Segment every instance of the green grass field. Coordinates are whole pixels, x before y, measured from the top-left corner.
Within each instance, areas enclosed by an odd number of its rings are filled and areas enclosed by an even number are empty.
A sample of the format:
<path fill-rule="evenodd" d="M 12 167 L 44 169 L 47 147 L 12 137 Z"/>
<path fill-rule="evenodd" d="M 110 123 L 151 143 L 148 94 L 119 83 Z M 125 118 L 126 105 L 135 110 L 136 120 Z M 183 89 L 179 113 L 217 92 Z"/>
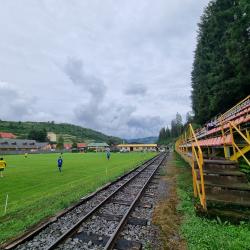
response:
<path fill-rule="evenodd" d="M 105 153 L 64 153 L 62 157 L 63 161 L 62 172 L 58 172 L 57 161 L 60 154 L 52 153 L 50 154 L 29 154 L 26 160 L 23 155 L 12 155 L 4 156 L 7 166 L 4 171 L 4 178 L 0 178 L 0 244 L 24 231 L 44 218 L 54 214 L 101 186 L 133 168 L 139 164 L 155 155 L 155 153 L 151 153 L 141 154 L 137 153 L 127 154 L 112 153 L 108 162 Z M 6 213 L 4 216 L 6 197 L 8 194 L 8 204 Z M 146 159 L 142 159 L 142 155 L 146 155 Z"/>

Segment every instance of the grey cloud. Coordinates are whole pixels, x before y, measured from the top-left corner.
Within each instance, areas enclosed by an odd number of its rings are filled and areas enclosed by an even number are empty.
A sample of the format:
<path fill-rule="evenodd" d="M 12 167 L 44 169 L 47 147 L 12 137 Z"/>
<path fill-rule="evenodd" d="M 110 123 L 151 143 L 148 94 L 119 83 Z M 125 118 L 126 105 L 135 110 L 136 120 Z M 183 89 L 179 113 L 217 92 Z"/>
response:
<path fill-rule="evenodd" d="M 0 82 L 0 87 L 1 99 L 0 103 L 1 117 L 2 120 L 22 120 L 23 116 L 28 115 L 32 112 L 33 108 L 31 107 L 35 104 L 35 99 L 27 96 L 24 91 L 22 91 L 18 89 L 12 85 L 8 83 L 2 82 Z"/>
<path fill-rule="evenodd" d="M 134 84 L 127 86 L 127 87 L 123 92 L 124 94 L 129 95 L 142 95 L 142 96 L 146 94 L 147 90 L 147 87 L 143 84 Z"/>
<path fill-rule="evenodd" d="M 97 101 L 99 102 L 103 100 L 106 93 L 106 87 L 102 80 L 97 77 L 88 74 L 84 72 L 83 63 L 82 61 L 74 58 L 69 58 L 68 56 L 67 61 L 67 62 L 64 68 L 64 72 L 68 75 L 69 79 L 76 85 L 78 85 L 84 88 L 91 93 L 91 97 L 93 101 Z"/>
<path fill-rule="evenodd" d="M 130 138 L 132 138 L 131 135 L 138 135 L 141 137 L 146 134 L 149 136 L 156 135 L 158 135 L 160 129 L 164 123 L 164 119 L 159 116 L 135 116 L 137 117 L 132 117 L 128 120 L 127 124 L 128 130 L 132 132 L 130 136 Z"/>
<path fill-rule="evenodd" d="M 119 131 L 119 128 L 124 124 L 126 124 L 127 120 L 136 109 L 136 107 L 129 105 L 126 106 L 124 105 L 114 103 L 108 104 L 101 104 L 88 102 L 77 105 L 74 109 L 75 118 L 76 122 L 82 124 L 87 127 L 97 130 L 98 129 L 106 132 L 109 134 Z"/>
<path fill-rule="evenodd" d="M 155 135 L 159 132 L 157 128 L 169 123 L 174 118 L 177 111 L 183 115 L 190 110 L 190 72 L 192 68 L 193 52 L 195 48 L 197 23 L 204 7 L 208 4 L 209 0 L 177 0 L 173 2 L 162 0 L 153 1 L 149 0 L 127 1 L 75 1 L 71 2 L 64 0 L 60 2 L 43 0 L 39 1 L 22 0 L 24 1 L 0 1 L 0 29 L 2 33 L 0 47 L 1 52 L 0 67 L 0 81 L 5 81 L 19 87 L 9 92 L 1 93 L 2 100 L 0 104 L 1 119 L 16 120 L 20 119 L 35 120 L 54 120 L 58 122 L 68 122 L 95 129 L 107 134 L 127 138 Z M 36 102 L 31 99 L 35 94 L 40 99 Z M 144 83 L 131 85 L 127 86 L 127 83 Z M 60 68 L 61 62 L 66 62 Z M 19 91 L 25 89 L 25 94 Z"/>
<path fill-rule="evenodd" d="M 138 116 L 136 117 L 132 117 L 127 123 L 128 126 L 131 127 L 145 129 L 150 129 L 148 130 L 154 129 L 154 128 L 159 126 L 159 124 L 161 124 L 165 121 L 159 116 Z"/>

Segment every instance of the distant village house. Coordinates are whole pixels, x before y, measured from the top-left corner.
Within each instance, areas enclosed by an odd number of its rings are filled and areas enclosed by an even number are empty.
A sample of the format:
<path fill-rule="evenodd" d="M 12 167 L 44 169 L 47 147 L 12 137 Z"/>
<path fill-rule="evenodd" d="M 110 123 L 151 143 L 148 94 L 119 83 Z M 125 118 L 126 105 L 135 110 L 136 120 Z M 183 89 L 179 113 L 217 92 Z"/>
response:
<path fill-rule="evenodd" d="M 56 134 L 55 134 L 52 132 L 47 132 L 47 136 L 49 139 L 49 140 L 54 142 L 55 140 L 56 142 L 56 136 L 57 138 Z"/>
<path fill-rule="evenodd" d="M 32 150 L 37 149 L 37 142 L 34 140 L 15 139 L 6 139 L 0 138 L 0 150 Z"/>
<path fill-rule="evenodd" d="M 93 149 L 91 148 L 98 149 L 96 148 L 101 149 L 107 148 L 110 146 L 106 143 L 90 143 L 87 145 L 88 149 Z"/>
<path fill-rule="evenodd" d="M 134 144 L 130 143 L 132 144 L 120 144 L 116 146 L 122 150 L 127 150 L 131 152 L 142 151 L 142 150 L 145 151 L 150 151 L 154 152 L 157 151 L 157 144 Z"/>
<path fill-rule="evenodd" d="M 77 143 L 77 148 L 82 149 L 86 148 L 87 147 L 85 143 Z M 72 144 L 74 143 L 69 143 L 71 144 L 64 144 L 64 146 L 67 150 L 68 149 L 72 148 Z"/>
<path fill-rule="evenodd" d="M 0 137 L 3 138 L 7 138 L 5 139 L 10 138 L 8 139 L 12 138 L 15 139 L 17 136 L 11 133 L 0 132 Z"/>
<path fill-rule="evenodd" d="M 37 143 L 38 145 L 38 149 L 43 150 L 51 150 L 52 146 L 51 147 L 50 143 L 46 142 L 39 142 Z"/>

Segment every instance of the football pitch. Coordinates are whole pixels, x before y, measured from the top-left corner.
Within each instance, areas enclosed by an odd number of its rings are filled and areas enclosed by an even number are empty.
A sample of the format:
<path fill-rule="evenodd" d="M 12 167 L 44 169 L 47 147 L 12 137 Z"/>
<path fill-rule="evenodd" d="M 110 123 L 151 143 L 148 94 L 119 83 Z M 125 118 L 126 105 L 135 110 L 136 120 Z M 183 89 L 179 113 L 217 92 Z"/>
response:
<path fill-rule="evenodd" d="M 29 154 L 26 160 L 23 155 L 10 155 L 2 156 L 6 162 L 7 166 L 4 171 L 4 177 L 0 179 L 0 244 L 6 241 L 7 239 L 19 234 L 29 227 L 35 224 L 45 217 L 52 215 L 108 182 L 112 180 L 152 157 L 157 153 L 111 153 L 109 162 L 105 153 L 65 153 L 62 155 L 63 163 L 61 172 L 59 172 L 57 165 L 57 161 L 60 154 L 54 153 L 49 154 Z M 8 194 L 8 201 L 6 213 L 4 216 L 6 199 Z"/>

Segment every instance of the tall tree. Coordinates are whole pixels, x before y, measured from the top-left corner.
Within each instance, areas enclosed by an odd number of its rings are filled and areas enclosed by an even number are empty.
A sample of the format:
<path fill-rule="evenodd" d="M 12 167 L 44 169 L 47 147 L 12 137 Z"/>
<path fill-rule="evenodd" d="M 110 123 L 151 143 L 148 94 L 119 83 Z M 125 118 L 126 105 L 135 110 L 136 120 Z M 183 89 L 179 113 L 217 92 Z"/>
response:
<path fill-rule="evenodd" d="M 42 130 L 37 130 L 33 128 L 29 131 L 28 135 L 28 139 L 36 140 L 38 142 L 44 142 L 49 141 L 47 137 L 47 132 L 45 128 L 41 129 Z"/>
<path fill-rule="evenodd" d="M 181 133 L 182 131 L 182 126 L 183 126 L 182 122 L 182 118 L 180 114 L 177 112 L 176 117 L 175 121 L 176 120 L 177 133 L 178 137 Z"/>
<path fill-rule="evenodd" d="M 230 108 L 249 94 L 250 94 L 250 76 L 249 72 L 250 62 L 250 10 L 249 1 L 245 0 L 218 0 L 211 1 L 205 9 L 198 27 L 197 46 L 195 52 L 195 56 L 191 75 L 192 85 L 192 92 L 191 94 L 192 106 L 195 116 L 195 122 L 202 124 L 218 113 L 226 109 Z"/>

